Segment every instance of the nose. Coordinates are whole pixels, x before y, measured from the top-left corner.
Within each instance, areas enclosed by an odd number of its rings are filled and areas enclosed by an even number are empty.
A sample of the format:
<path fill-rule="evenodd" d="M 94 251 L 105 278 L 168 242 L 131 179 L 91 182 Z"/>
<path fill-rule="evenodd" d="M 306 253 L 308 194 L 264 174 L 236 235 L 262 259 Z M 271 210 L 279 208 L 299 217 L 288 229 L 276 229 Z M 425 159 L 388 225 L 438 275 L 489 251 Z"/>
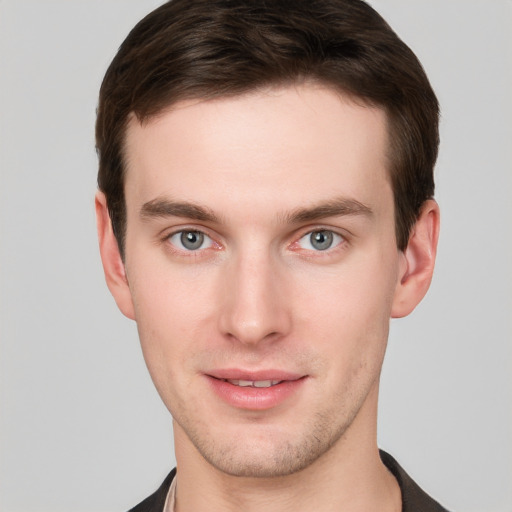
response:
<path fill-rule="evenodd" d="M 221 311 L 219 317 L 221 333 L 247 346 L 255 346 L 265 341 L 277 340 L 289 333 L 291 326 L 291 306 L 290 299 L 287 295 L 286 279 L 278 261 L 274 261 L 272 255 L 260 254 L 238 257 L 228 265 L 228 270 L 223 274 L 224 284 L 223 288 L 224 294 L 221 300 Z"/>

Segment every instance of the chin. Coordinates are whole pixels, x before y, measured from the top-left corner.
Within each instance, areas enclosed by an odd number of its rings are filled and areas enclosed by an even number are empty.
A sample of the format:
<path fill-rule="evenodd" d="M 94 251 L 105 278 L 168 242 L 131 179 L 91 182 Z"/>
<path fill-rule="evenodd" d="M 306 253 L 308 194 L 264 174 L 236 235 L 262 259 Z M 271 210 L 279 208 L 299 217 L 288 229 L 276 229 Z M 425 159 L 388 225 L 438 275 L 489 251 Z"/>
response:
<path fill-rule="evenodd" d="M 284 477 L 302 471 L 326 454 L 330 449 L 343 435 L 345 428 L 334 430 L 328 423 L 324 423 L 323 427 L 307 435 L 303 432 L 293 443 L 289 436 L 282 433 L 278 435 L 274 432 L 261 432 L 256 436 L 248 432 L 244 435 L 236 436 L 221 443 L 205 442 L 193 442 L 204 459 L 212 466 L 218 470 L 230 476 L 250 478 L 269 478 Z"/>

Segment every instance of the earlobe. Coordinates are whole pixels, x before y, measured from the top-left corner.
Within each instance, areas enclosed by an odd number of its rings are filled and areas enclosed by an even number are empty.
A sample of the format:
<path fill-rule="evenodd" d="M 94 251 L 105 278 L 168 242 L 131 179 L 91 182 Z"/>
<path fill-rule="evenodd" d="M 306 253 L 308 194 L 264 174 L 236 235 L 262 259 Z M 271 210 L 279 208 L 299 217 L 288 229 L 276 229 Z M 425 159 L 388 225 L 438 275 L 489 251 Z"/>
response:
<path fill-rule="evenodd" d="M 430 285 L 433 273 L 437 249 L 440 221 L 439 207 L 434 200 L 427 200 L 422 207 L 420 214 L 411 232 L 408 245 L 401 255 L 400 273 L 395 292 L 391 314 L 392 318 L 398 318 L 406 316 L 411 313 L 423 298 Z"/>
<path fill-rule="evenodd" d="M 106 281 L 108 287 L 122 313 L 130 319 L 135 319 L 133 303 L 126 275 L 124 264 L 121 257 L 118 244 L 114 235 L 105 196 L 101 191 L 97 191 L 95 199 L 96 219 L 100 252 Z"/>

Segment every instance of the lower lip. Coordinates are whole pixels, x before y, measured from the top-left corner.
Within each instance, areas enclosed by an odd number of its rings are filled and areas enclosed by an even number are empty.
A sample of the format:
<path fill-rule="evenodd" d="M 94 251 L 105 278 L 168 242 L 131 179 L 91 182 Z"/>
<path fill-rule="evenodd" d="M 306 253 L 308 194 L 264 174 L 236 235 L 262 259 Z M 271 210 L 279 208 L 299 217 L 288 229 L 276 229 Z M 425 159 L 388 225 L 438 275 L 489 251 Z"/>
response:
<path fill-rule="evenodd" d="M 284 381 L 276 385 L 267 388 L 245 387 L 237 386 L 225 381 L 209 376 L 207 376 L 209 382 L 215 393 L 222 399 L 230 405 L 241 409 L 252 410 L 262 410 L 274 408 L 281 404 L 287 400 L 298 391 L 305 381 L 305 377 L 296 380 Z"/>

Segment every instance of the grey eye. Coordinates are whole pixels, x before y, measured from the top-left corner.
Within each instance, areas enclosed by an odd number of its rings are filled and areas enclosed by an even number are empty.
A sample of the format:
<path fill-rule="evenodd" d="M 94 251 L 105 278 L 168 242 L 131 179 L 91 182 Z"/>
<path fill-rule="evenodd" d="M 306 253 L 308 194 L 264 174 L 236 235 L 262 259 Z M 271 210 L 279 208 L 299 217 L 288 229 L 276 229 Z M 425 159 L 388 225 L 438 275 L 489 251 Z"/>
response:
<path fill-rule="evenodd" d="M 195 250 L 199 249 L 202 245 L 204 240 L 204 236 L 202 233 L 193 231 L 185 231 L 181 233 L 180 240 L 184 248 L 191 250 Z"/>
<path fill-rule="evenodd" d="M 310 234 L 310 240 L 311 246 L 317 250 L 321 251 L 329 249 L 332 245 L 334 237 L 332 231 L 315 231 Z"/>
<path fill-rule="evenodd" d="M 200 249 L 206 249 L 212 245 L 212 241 L 210 237 L 199 231 L 189 230 L 191 231 L 181 231 L 173 234 L 168 240 L 176 247 L 181 250 L 190 251 L 196 251 Z"/>
<path fill-rule="evenodd" d="M 318 230 L 305 234 L 299 241 L 300 248 L 316 251 L 325 251 L 334 247 L 342 243 L 344 240 L 342 236 L 330 230 Z"/>

